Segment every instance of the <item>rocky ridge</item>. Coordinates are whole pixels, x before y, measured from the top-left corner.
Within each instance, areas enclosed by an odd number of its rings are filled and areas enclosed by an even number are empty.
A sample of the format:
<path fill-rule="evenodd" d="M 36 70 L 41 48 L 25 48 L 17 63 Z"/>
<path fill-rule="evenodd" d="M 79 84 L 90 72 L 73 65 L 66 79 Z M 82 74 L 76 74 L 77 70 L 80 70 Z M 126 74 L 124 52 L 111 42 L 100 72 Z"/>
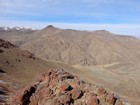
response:
<path fill-rule="evenodd" d="M 4 48 L 12 48 L 16 47 L 16 46 L 7 41 L 4 41 L 4 40 L 0 38 L 0 49 L 1 47 Z"/>
<path fill-rule="evenodd" d="M 113 93 L 108 91 L 102 87 L 94 85 L 95 84 L 89 84 L 83 81 L 82 79 L 72 75 L 70 73 L 66 72 L 62 69 L 53 69 L 46 73 L 43 73 L 42 76 L 37 79 L 39 81 L 30 86 L 28 86 L 18 91 L 13 100 L 13 104 L 11 105 L 127 105 L 129 104 L 125 104 L 123 100 Z"/>

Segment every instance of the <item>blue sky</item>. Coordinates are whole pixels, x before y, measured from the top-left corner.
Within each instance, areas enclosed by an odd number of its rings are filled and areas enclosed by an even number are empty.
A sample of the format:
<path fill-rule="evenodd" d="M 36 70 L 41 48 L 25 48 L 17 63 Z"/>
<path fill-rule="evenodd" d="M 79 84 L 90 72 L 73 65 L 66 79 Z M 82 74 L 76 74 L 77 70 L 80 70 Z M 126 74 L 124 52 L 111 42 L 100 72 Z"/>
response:
<path fill-rule="evenodd" d="M 105 29 L 115 33 L 122 34 L 134 35 L 140 37 L 140 0 L 0 0 L 0 20 L 1 26 L 23 26 L 37 28 L 42 28 L 49 24 L 52 24 L 58 27 L 63 28 L 71 28 L 84 30 L 88 30 Z"/>

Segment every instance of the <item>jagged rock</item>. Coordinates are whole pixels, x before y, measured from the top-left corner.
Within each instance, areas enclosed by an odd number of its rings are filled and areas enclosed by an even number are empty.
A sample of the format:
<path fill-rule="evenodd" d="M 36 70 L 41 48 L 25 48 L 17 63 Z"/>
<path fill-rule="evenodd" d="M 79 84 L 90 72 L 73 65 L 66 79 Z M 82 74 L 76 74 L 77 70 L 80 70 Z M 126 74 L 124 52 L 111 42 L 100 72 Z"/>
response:
<path fill-rule="evenodd" d="M 4 52 L 1 48 L 0 51 L 0 53 L 3 53 Z"/>
<path fill-rule="evenodd" d="M 68 83 L 74 88 L 78 86 L 79 84 L 80 86 L 80 82 L 77 80 L 69 80 Z"/>
<path fill-rule="evenodd" d="M 110 104 L 111 105 L 113 105 L 114 101 L 115 101 L 114 96 L 114 94 L 108 94 L 106 97 L 106 102 Z"/>
<path fill-rule="evenodd" d="M 66 94 L 59 97 L 59 102 L 62 104 L 66 104 L 70 103 L 71 98 L 70 95 L 71 94 Z"/>
<path fill-rule="evenodd" d="M 7 41 L 4 41 L 4 40 L 0 38 L 0 47 L 7 48 L 12 48 L 16 47 L 16 46 Z"/>
<path fill-rule="evenodd" d="M 38 103 L 38 101 L 35 95 L 33 94 L 30 99 L 31 102 L 30 105 L 37 105 Z"/>
<path fill-rule="evenodd" d="M 121 100 L 117 100 L 115 104 L 116 105 L 124 105 L 122 101 Z"/>
<path fill-rule="evenodd" d="M 81 90 L 81 88 L 80 90 L 77 86 L 77 88 L 75 88 L 71 91 L 72 97 L 73 99 L 77 99 L 81 97 L 82 97 L 83 93 Z"/>
<path fill-rule="evenodd" d="M 66 91 L 71 89 L 71 86 L 66 82 L 62 83 L 62 85 L 60 86 L 60 90 L 61 92 Z"/>
<path fill-rule="evenodd" d="M 106 92 L 106 91 L 103 87 L 99 87 L 97 90 L 97 93 L 101 95 L 105 94 Z"/>
<path fill-rule="evenodd" d="M 92 93 L 94 94 L 91 94 L 90 98 L 87 103 L 87 105 L 99 105 L 98 102 L 96 94 Z"/>
<path fill-rule="evenodd" d="M 59 69 L 55 70 L 53 69 L 46 73 L 43 73 L 41 77 L 38 78 L 39 82 L 36 83 L 28 87 L 22 89 L 18 91 L 13 100 L 13 104 L 11 105 L 109 105 L 124 105 L 123 102 L 124 101 L 121 101 L 114 96 L 114 94 L 110 94 L 102 87 L 97 86 L 92 84 L 89 84 L 85 82 L 77 77 L 70 74 L 70 73 L 63 71 L 65 70 Z M 95 88 L 97 89 L 92 89 Z"/>
<path fill-rule="evenodd" d="M 86 105 L 80 101 L 77 101 L 73 104 L 76 105 Z"/>
<path fill-rule="evenodd" d="M 41 98 L 46 97 L 50 97 L 53 93 L 53 91 L 49 88 L 45 87 L 44 89 L 44 87 L 38 91 L 39 96 L 40 98 L 43 97 Z"/>

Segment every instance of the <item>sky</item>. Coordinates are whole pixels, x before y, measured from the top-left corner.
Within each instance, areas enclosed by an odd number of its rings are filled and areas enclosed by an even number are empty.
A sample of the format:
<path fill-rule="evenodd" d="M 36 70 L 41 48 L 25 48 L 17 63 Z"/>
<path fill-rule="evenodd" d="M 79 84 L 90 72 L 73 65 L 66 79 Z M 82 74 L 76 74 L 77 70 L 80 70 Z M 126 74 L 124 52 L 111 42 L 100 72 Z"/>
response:
<path fill-rule="evenodd" d="M 47 26 L 47 25 L 51 24 L 57 27 L 65 29 L 68 28 L 73 29 L 84 30 L 88 30 L 92 31 L 97 30 L 107 30 L 114 33 L 128 35 L 133 35 L 140 38 L 140 0 L 0 0 L 0 26 L 14 26 L 27 27 L 38 28 L 40 29 Z"/>

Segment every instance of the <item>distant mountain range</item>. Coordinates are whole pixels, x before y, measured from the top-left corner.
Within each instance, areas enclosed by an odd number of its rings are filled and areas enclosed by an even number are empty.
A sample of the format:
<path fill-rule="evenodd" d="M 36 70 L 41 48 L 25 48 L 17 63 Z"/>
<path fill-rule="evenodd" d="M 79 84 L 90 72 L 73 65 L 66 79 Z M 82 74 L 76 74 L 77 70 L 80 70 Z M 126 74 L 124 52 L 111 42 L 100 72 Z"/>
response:
<path fill-rule="evenodd" d="M 139 63 L 140 61 L 140 40 L 134 37 L 130 36 L 117 35 L 109 32 L 105 30 L 99 30 L 91 32 L 87 31 L 81 31 L 68 29 L 64 30 L 62 29 L 56 28 L 51 25 L 41 30 L 30 30 L 32 31 L 25 30 L 21 32 L 15 31 L 10 32 L 6 31 L 4 32 L 0 32 L 0 37 L 11 42 L 16 45 L 25 50 L 27 50 L 33 53 L 37 56 L 44 59 L 63 62 L 72 65 L 100 65 L 113 63 L 118 62 L 128 62 Z"/>

